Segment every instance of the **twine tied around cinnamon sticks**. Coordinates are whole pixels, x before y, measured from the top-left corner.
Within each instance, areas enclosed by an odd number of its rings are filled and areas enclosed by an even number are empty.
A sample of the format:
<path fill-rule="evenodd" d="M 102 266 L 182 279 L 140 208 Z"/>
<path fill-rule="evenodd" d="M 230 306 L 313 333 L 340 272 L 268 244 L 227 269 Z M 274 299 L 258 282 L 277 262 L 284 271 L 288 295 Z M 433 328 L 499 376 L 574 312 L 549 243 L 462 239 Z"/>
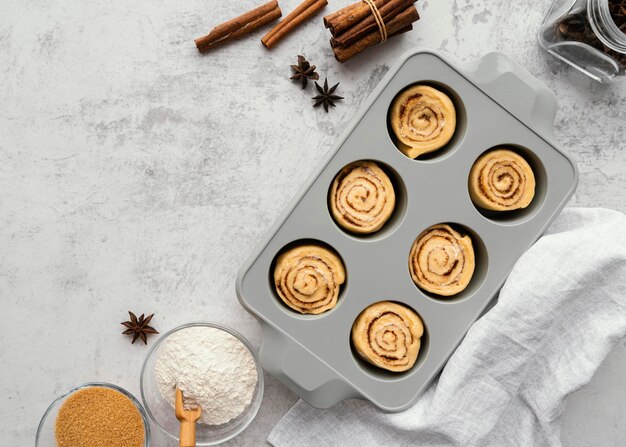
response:
<path fill-rule="evenodd" d="M 383 19 L 378 9 L 373 0 L 361 0 L 369 6 L 372 14 L 373 15 L 380 32 L 381 38 L 381 43 L 386 42 L 388 37 L 387 29 Z"/>
<path fill-rule="evenodd" d="M 329 29 L 332 35 L 330 43 L 336 58 L 340 62 L 344 62 L 360 53 L 369 47 L 384 42 L 390 38 L 413 29 L 413 23 L 420 19 L 414 4 L 417 0 L 362 0 L 324 17 L 325 27 Z"/>

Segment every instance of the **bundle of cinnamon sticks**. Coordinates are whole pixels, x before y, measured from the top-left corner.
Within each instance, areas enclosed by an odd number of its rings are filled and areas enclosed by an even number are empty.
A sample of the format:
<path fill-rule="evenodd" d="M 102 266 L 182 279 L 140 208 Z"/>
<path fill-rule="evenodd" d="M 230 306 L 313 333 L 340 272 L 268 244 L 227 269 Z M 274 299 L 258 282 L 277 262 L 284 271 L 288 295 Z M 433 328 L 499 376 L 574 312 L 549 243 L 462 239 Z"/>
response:
<path fill-rule="evenodd" d="M 395 36 L 413 29 L 413 23 L 420 19 L 414 4 L 417 0 L 372 0 L 370 1 L 360 1 L 324 17 L 325 27 L 329 29 L 332 35 L 330 42 L 336 58 L 340 62 L 344 62 L 360 53 L 369 47 L 375 45 Z"/>

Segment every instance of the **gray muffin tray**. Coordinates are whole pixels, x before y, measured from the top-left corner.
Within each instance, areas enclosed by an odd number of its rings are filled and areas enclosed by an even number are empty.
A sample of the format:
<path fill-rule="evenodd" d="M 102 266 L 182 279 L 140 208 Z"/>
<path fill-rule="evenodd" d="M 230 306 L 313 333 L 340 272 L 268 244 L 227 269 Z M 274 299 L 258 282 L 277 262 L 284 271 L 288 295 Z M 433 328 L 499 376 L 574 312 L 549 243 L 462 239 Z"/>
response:
<path fill-rule="evenodd" d="M 263 336 L 260 357 L 263 367 L 306 401 L 319 408 L 327 408 L 344 399 L 365 398 L 383 410 L 400 411 L 411 406 L 444 365 L 471 326 L 492 301 L 518 258 L 536 241 L 562 209 L 575 190 L 578 174 L 575 163 L 557 148 L 553 131 L 556 103 L 554 95 L 527 72 L 500 53 L 491 53 L 468 64 L 451 63 L 448 58 L 428 50 L 405 53 L 381 82 L 359 114 L 238 273 L 236 289 L 240 304 L 260 321 Z M 276 256 L 287 247 L 314 240 L 330 246 L 343 258 L 347 276 L 335 308 L 321 315 L 300 315 L 284 305 L 273 288 L 272 273 Z M 404 373 L 394 373 L 379 369 L 361 360 L 351 346 L 350 333 L 353 322 L 368 305 L 385 300 L 403 303 L 418 312 L 426 328 L 416 366 Z M 395 145 L 388 127 L 388 110 L 396 94 L 415 83 L 425 83 L 441 89 L 451 97 L 457 110 L 457 129 L 451 142 L 444 148 L 418 160 L 407 158 Z M 373 160 L 386 170 L 393 181 L 397 198 L 396 211 L 381 230 L 369 236 L 351 235 L 337 226 L 328 208 L 328 191 L 336 174 L 346 165 L 357 160 Z M 407 262 L 411 246 L 421 231 L 437 223 L 449 223 L 471 236 L 476 256 L 476 270 L 469 286 L 457 296 L 439 298 L 418 288 L 411 279 Z M 527 209 L 497 214 L 476 209 L 468 193 L 468 178 L 471 166 L 483 152 L 497 146 L 513 147 L 529 161 L 537 180 L 535 199 Z"/>

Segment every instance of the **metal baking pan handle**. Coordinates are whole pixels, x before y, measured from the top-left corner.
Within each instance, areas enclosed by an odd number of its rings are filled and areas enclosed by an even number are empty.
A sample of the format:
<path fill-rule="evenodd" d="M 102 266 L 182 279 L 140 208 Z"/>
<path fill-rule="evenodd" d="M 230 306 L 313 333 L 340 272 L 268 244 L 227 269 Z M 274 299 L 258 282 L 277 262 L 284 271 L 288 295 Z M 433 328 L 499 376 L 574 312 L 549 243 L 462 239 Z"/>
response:
<path fill-rule="evenodd" d="M 290 338 L 264 322 L 260 320 L 263 338 L 259 356 L 264 369 L 277 379 L 285 384 L 297 394 L 309 403 L 317 408 L 328 408 L 343 400 L 361 397 L 354 389 L 338 377 L 336 373 L 312 354 Z"/>
<path fill-rule="evenodd" d="M 462 65 L 461 72 L 486 94 L 493 99 L 497 98 L 498 102 L 520 120 L 527 123 L 535 130 L 553 137 L 554 133 L 553 125 L 557 108 L 557 100 L 553 93 L 523 68 L 501 53 L 493 51 L 478 59 Z"/>

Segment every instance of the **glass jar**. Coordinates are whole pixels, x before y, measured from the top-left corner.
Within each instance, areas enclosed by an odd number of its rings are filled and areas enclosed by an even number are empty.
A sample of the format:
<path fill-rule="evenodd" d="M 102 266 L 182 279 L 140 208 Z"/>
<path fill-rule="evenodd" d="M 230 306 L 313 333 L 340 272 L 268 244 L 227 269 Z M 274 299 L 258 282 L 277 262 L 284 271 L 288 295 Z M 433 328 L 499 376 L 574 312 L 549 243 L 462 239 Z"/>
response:
<path fill-rule="evenodd" d="M 596 80 L 605 83 L 624 79 L 626 71 L 626 0 L 555 0 L 546 16 L 539 32 L 539 42 L 542 48 Z"/>

